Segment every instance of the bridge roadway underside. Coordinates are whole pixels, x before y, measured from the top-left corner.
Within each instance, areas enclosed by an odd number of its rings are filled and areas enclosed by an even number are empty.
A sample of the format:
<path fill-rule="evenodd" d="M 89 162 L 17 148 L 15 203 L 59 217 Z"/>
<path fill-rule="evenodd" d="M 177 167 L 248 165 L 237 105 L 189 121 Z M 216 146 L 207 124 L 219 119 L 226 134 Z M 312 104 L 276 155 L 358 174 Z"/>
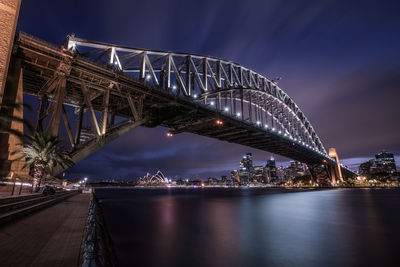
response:
<path fill-rule="evenodd" d="M 170 128 L 172 133 L 189 132 L 274 153 L 283 156 L 308 164 L 320 164 L 324 162 L 332 165 L 336 163 L 328 159 L 314 151 L 297 144 L 277 133 L 267 131 L 247 121 L 237 120 L 218 111 L 210 109 L 200 103 L 181 96 L 177 96 L 154 87 L 144 81 L 135 80 L 109 67 L 95 64 L 80 56 L 72 55 L 70 51 L 30 39 L 19 38 L 16 41 L 16 48 L 14 58 L 20 62 L 24 77 L 24 93 L 38 97 L 43 92 L 46 82 L 59 75 L 61 65 L 66 64 L 70 66 L 70 71 L 65 75 L 66 81 L 66 93 L 63 104 L 75 107 L 81 107 L 85 106 L 84 96 L 82 92 L 82 83 L 86 84 L 93 98 L 92 103 L 93 109 L 102 113 L 104 109 L 104 99 L 95 95 L 110 90 L 108 112 L 124 118 L 132 118 L 133 114 L 127 99 L 127 93 L 134 99 L 143 99 L 143 115 L 146 119 L 145 127 L 154 127 L 160 125 Z M 218 125 L 216 120 L 221 120 L 224 124 Z M 52 101 L 52 97 L 49 93 L 49 100 Z"/>

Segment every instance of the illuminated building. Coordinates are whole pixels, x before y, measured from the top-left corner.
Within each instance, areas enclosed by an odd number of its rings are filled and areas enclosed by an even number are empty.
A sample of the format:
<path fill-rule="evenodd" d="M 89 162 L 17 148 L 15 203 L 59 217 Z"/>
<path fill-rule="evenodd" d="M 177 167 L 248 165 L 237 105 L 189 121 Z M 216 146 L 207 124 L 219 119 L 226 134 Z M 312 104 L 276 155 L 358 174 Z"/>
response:
<path fill-rule="evenodd" d="M 253 179 L 253 174 L 254 170 L 253 166 L 252 153 L 246 153 L 245 157 L 244 155 L 239 165 L 239 171 L 240 183 L 242 184 L 246 184 L 252 181 Z"/>
<path fill-rule="evenodd" d="M 269 182 L 268 179 L 269 178 L 266 171 L 266 168 L 265 168 L 261 166 L 255 166 L 254 169 L 254 179 L 256 182 L 263 183 L 267 183 Z"/>
<path fill-rule="evenodd" d="M 165 177 L 161 171 L 159 171 L 154 175 L 152 175 L 148 173 L 143 177 L 139 178 L 137 182 L 138 185 L 146 186 L 161 185 L 165 185 L 170 183 L 171 181 Z"/>
<path fill-rule="evenodd" d="M 271 158 L 267 161 L 266 168 L 268 170 L 269 176 L 271 182 L 276 180 L 277 178 L 276 162 L 275 161 L 272 155 L 271 154 Z"/>
<path fill-rule="evenodd" d="M 396 174 L 396 166 L 394 156 L 392 153 L 382 152 L 378 154 L 377 154 L 374 159 L 369 160 L 363 163 L 359 166 L 359 173 L 366 176 L 370 178 L 373 177 L 378 177 L 376 178 L 383 177 L 391 176 L 395 174 Z"/>
<path fill-rule="evenodd" d="M 396 166 L 394 157 L 394 153 L 382 152 L 375 156 L 375 163 L 379 172 L 388 173 L 392 174 L 396 172 Z"/>

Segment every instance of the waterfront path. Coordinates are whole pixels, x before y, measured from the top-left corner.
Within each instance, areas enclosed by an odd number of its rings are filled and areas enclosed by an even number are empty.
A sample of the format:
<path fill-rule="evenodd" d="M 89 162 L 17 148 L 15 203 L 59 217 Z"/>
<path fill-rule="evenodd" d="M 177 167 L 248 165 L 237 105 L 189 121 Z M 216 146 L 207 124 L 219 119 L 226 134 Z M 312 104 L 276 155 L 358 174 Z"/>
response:
<path fill-rule="evenodd" d="M 78 265 L 82 240 L 87 216 L 90 198 L 90 194 L 78 194 L 62 202 L 16 221 L 0 227 L 0 266 L 71 266 L 76 266 Z"/>

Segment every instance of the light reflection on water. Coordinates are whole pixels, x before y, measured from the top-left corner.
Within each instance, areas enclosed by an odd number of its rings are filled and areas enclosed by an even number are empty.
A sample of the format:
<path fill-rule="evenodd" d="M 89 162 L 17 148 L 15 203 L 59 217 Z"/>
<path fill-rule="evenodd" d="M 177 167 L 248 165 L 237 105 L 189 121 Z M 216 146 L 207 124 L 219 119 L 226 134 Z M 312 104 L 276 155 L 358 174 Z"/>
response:
<path fill-rule="evenodd" d="M 118 258 L 122 266 L 361 266 L 396 266 L 397 260 L 396 248 L 400 239 L 399 224 L 400 190 L 365 190 L 353 189 L 290 193 L 282 193 L 282 190 L 266 189 L 227 189 L 169 189 L 146 190 L 140 189 L 98 189 L 96 192 L 101 201 L 107 225 L 116 247 Z"/>

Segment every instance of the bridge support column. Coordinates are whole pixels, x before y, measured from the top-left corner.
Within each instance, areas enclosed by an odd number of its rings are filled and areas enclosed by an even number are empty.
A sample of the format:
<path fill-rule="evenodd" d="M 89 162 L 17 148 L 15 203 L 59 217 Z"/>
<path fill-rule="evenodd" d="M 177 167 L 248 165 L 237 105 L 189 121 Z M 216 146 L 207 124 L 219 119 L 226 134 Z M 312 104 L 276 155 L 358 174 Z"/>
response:
<path fill-rule="evenodd" d="M 136 121 L 130 121 L 124 122 L 119 125 L 116 125 L 113 129 L 109 129 L 108 134 L 100 136 L 93 139 L 84 144 L 80 147 L 71 153 L 72 161 L 76 163 L 85 158 L 89 155 L 93 153 L 114 140 L 127 133 L 135 128 L 144 124 L 148 120 L 146 118 Z M 53 175 L 56 175 L 66 170 L 59 166 L 53 170 Z"/>
<path fill-rule="evenodd" d="M 0 43 L 0 103 L 2 103 L 2 94 L 3 96 L 7 77 L 9 64 L 12 51 L 13 44 L 16 27 L 18 19 L 21 0 L 0 0 L 0 22 L 1 20 L 0 34 L 1 38 Z"/>
<path fill-rule="evenodd" d="M 335 148 L 329 148 L 329 156 L 334 159 L 336 163 L 332 171 L 336 174 L 336 178 L 342 182 L 343 182 L 343 178 L 342 174 L 341 169 L 339 158 Z"/>
<path fill-rule="evenodd" d="M 6 133 L 0 133 L 0 178 L 5 176 L 10 177 L 13 172 L 15 178 L 29 179 L 29 168 L 22 169 L 25 163 L 25 160 L 12 161 L 13 159 L 18 157 L 20 155 L 11 155 L 11 153 L 22 147 L 18 144 L 22 142 L 18 136 Z M 19 61 L 16 61 L 13 56 L 11 61 L 4 93 L 3 101 L 9 103 L 16 103 L 23 104 L 23 73 Z M 19 108 L 3 109 L 0 112 L 8 116 L 14 116 L 12 117 L 23 119 L 23 107 Z M 12 120 L 6 127 L 22 133 L 24 132 L 24 126 L 22 122 Z"/>
<path fill-rule="evenodd" d="M 63 106 L 64 98 L 66 94 L 66 81 L 65 77 L 61 78 L 60 79 L 58 85 L 55 92 L 55 101 L 53 110 L 50 122 L 48 128 L 49 126 L 49 132 L 54 135 L 57 136 L 59 131 L 59 126 L 61 117 L 62 109 L 63 111 Z"/>
<path fill-rule="evenodd" d="M 15 66 L 15 62 L 10 64 L 11 59 L 13 47 L 15 32 L 18 19 L 21 0 L 0 0 L 0 22 L 1 20 L 0 34 L 1 38 L 0 43 L 0 104 L 2 104 L 4 100 L 8 102 L 15 103 L 19 76 L 20 66 Z M 8 134 L 0 133 L 0 177 L 9 175 L 11 166 L 12 165 L 9 159 L 9 151 L 17 148 L 13 147 L 16 143 L 15 137 Z M 14 114 L 15 110 L 1 110 L 0 112 L 6 112 L 12 115 L 12 114 L 22 116 L 22 114 Z M 10 125 L 16 129 L 22 127 L 22 126 L 14 124 Z M 6 88 L 6 84 L 12 82 L 8 85 L 9 89 Z M 5 95 L 10 95 L 7 100 Z M 13 74 L 10 78 L 9 73 Z"/>

